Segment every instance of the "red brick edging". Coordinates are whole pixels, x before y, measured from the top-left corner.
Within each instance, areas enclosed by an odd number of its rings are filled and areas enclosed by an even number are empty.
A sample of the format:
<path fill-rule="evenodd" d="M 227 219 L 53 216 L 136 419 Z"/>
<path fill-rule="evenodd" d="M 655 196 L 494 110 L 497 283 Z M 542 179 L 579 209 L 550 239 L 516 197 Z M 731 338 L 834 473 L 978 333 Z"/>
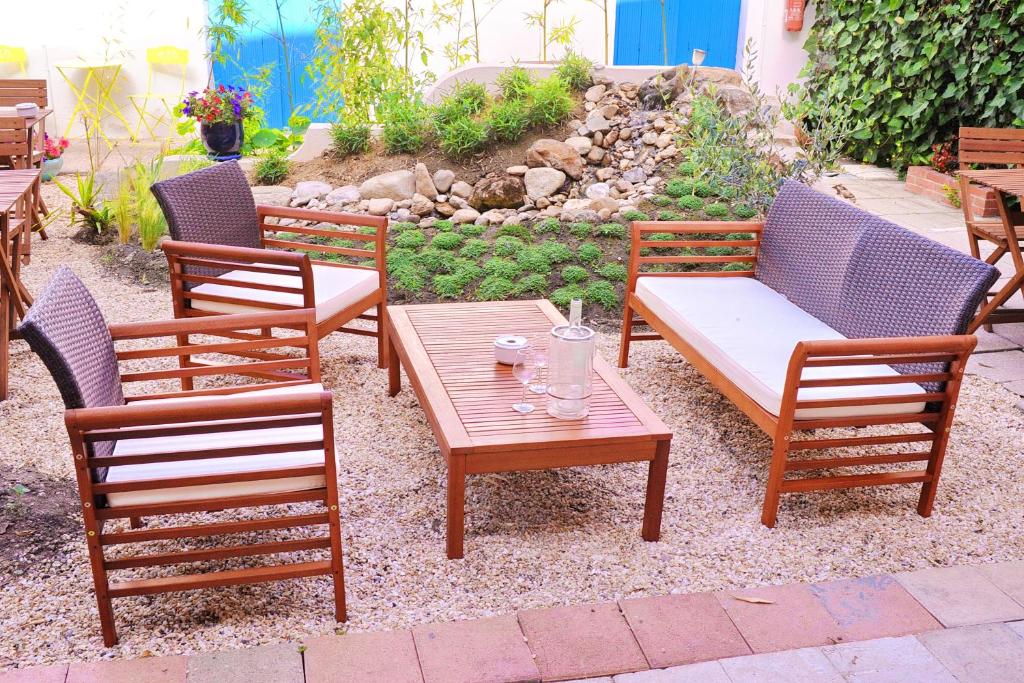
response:
<path fill-rule="evenodd" d="M 949 200 L 945 187 L 952 187 L 959 194 L 959 180 L 952 176 L 941 173 L 928 166 L 910 166 L 907 171 L 905 187 L 908 191 L 925 196 L 933 200 L 948 206 L 954 206 Z M 972 185 L 969 195 L 970 201 L 970 208 L 975 216 L 984 217 L 993 217 L 998 216 L 995 193 L 991 189 L 979 186 Z"/>

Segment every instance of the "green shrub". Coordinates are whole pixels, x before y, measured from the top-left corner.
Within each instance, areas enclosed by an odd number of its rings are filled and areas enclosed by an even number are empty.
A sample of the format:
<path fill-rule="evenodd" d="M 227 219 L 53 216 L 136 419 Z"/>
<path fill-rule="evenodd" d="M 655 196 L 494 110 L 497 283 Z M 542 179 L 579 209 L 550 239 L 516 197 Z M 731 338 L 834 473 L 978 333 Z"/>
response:
<path fill-rule="evenodd" d="M 459 253 L 461 257 L 475 259 L 479 258 L 488 252 L 490 248 L 490 243 L 485 240 L 473 238 L 468 240 Z"/>
<path fill-rule="evenodd" d="M 645 240 L 650 241 L 670 241 L 676 239 L 676 235 L 672 233 L 664 232 L 654 233 L 648 234 L 645 238 Z"/>
<path fill-rule="evenodd" d="M 580 245 L 577 251 L 577 257 L 580 262 L 587 264 L 593 264 L 600 260 L 603 254 L 602 250 L 597 245 L 588 242 Z"/>
<path fill-rule="evenodd" d="M 385 106 L 381 114 L 381 122 L 383 127 L 382 138 L 386 150 L 389 154 L 414 153 L 421 149 L 427 141 L 429 133 L 429 121 L 427 109 L 422 103 L 417 100 L 396 99 Z"/>
<path fill-rule="evenodd" d="M 461 116 L 438 128 L 437 132 L 439 148 L 447 155 L 453 158 L 460 158 L 468 156 L 481 150 L 487 142 L 488 132 L 486 124 L 475 120 L 467 116 Z"/>
<path fill-rule="evenodd" d="M 526 247 L 523 241 L 517 238 L 509 236 L 500 236 L 494 242 L 493 253 L 497 256 L 505 257 L 514 255 Z"/>
<path fill-rule="evenodd" d="M 461 225 L 459 232 L 468 237 L 478 237 L 484 234 L 487 230 L 487 226 L 470 223 L 465 223 Z M 445 222 L 449 222 L 447 221 L 439 221 L 438 224 Z"/>
<path fill-rule="evenodd" d="M 568 246 L 560 242 L 553 240 L 549 240 L 537 246 L 548 262 L 554 264 L 566 262 L 572 260 L 572 251 Z"/>
<path fill-rule="evenodd" d="M 532 125 L 545 126 L 553 126 L 559 124 L 569 117 L 575 105 L 574 101 L 566 84 L 556 74 L 547 78 L 537 81 L 530 90 L 529 118 Z"/>
<path fill-rule="evenodd" d="M 507 99 L 493 106 L 487 120 L 488 126 L 495 139 L 506 142 L 514 142 L 520 139 L 529 127 L 530 123 L 529 112 L 520 100 Z"/>
<path fill-rule="evenodd" d="M 696 181 L 693 185 L 693 193 L 699 197 L 709 197 L 715 195 L 715 189 L 713 185 L 706 181 Z"/>
<path fill-rule="evenodd" d="M 594 231 L 595 236 L 604 238 L 623 239 L 625 238 L 627 233 L 626 226 L 618 223 L 605 223 L 597 226 Z"/>
<path fill-rule="evenodd" d="M 736 187 L 732 186 L 722 186 L 716 188 L 717 195 L 724 199 L 735 199 L 738 194 Z"/>
<path fill-rule="evenodd" d="M 593 63 L 581 54 L 568 50 L 554 73 L 573 90 L 584 90 L 592 84 L 591 72 L 593 68 Z"/>
<path fill-rule="evenodd" d="M 426 244 L 426 237 L 422 230 L 416 229 L 409 229 L 398 234 L 394 241 L 395 246 L 405 249 L 418 249 Z"/>
<path fill-rule="evenodd" d="M 583 267 L 575 265 L 570 265 L 563 268 L 561 272 L 562 279 L 567 283 L 580 283 L 588 279 L 589 275 L 588 271 Z"/>
<path fill-rule="evenodd" d="M 432 117 L 435 128 L 438 131 L 459 119 L 473 116 L 481 111 L 484 107 L 487 99 L 485 85 L 473 82 L 466 81 L 457 83 L 454 88 L 432 109 Z"/>
<path fill-rule="evenodd" d="M 409 248 L 396 248 L 388 249 L 385 259 L 387 269 L 390 274 L 398 268 L 415 263 L 416 251 Z"/>
<path fill-rule="evenodd" d="M 548 217 L 533 224 L 533 231 L 538 234 L 553 233 L 559 233 L 561 225 L 558 219 L 553 217 Z"/>
<path fill-rule="evenodd" d="M 672 197 L 665 195 L 654 195 L 651 199 L 652 204 L 659 207 L 663 207 L 671 205 L 673 201 Z"/>
<path fill-rule="evenodd" d="M 623 282 L 627 279 L 628 273 L 626 266 L 620 263 L 607 263 L 596 270 L 597 274 L 609 280 Z"/>
<path fill-rule="evenodd" d="M 451 232 L 455 230 L 455 224 L 450 220 L 446 219 L 442 219 L 435 222 L 433 228 L 439 232 Z M 465 234 L 465 230 L 461 231 Z"/>
<path fill-rule="evenodd" d="M 588 285 L 585 291 L 585 297 L 588 302 L 600 305 L 607 310 L 615 309 L 619 302 L 619 298 L 612 283 L 604 280 L 600 280 L 592 282 Z"/>
<path fill-rule="evenodd" d="M 706 215 L 710 217 L 723 217 L 729 215 L 729 208 L 726 204 L 719 202 L 714 202 L 706 205 L 704 208 Z"/>
<path fill-rule="evenodd" d="M 459 248 L 464 243 L 465 239 L 462 235 L 454 232 L 442 232 L 435 236 L 431 242 L 431 247 L 447 250 L 454 250 Z"/>
<path fill-rule="evenodd" d="M 515 286 L 515 293 L 520 295 L 527 294 L 546 294 L 548 287 L 548 276 L 540 273 L 532 273 L 522 278 Z"/>
<path fill-rule="evenodd" d="M 529 242 L 532 237 L 529 228 L 521 224 L 510 224 L 508 225 L 502 225 L 497 232 L 497 236 L 511 236 L 522 240 L 525 242 Z"/>
<path fill-rule="evenodd" d="M 484 279 L 481 283 L 476 292 L 477 299 L 485 301 L 505 300 L 515 293 L 516 287 L 511 280 L 498 276 L 493 275 Z"/>
<path fill-rule="evenodd" d="M 452 275 L 457 278 L 460 283 L 467 285 L 484 275 L 483 268 L 473 261 L 468 259 L 461 258 L 456 260 Z"/>
<path fill-rule="evenodd" d="M 747 205 L 738 205 L 733 210 L 734 215 L 742 219 L 749 219 L 758 215 L 757 210 Z"/>
<path fill-rule="evenodd" d="M 550 263 L 542 251 L 539 247 L 528 247 L 518 252 L 516 256 L 517 263 L 527 272 L 547 274 L 551 269 Z"/>
<path fill-rule="evenodd" d="M 706 248 L 706 254 L 712 256 L 729 256 L 734 254 L 734 248 L 727 246 L 717 246 Z"/>
<path fill-rule="evenodd" d="M 400 233 L 409 230 L 414 230 L 418 228 L 417 224 L 409 221 L 399 221 L 401 222 L 390 223 L 389 230 L 393 233 Z M 370 229 L 375 230 L 375 227 Z"/>
<path fill-rule="evenodd" d="M 371 130 L 369 124 L 362 122 L 341 120 L 331 125 L 330 132 L 332 153 L 339 156 L 364 153 L 370 149 L 370 138 Z"/>
<path fill-rule="evenodd" d="M 426 274 L 423 268 L 410 261 L 398 263 L 392 268 L 389 267 L 389 273 L 391 277 L 391 287 L 397 291 L 406 291 L 416 293 L 421 292 L 426 284 Z"/>
<path fill-rule="evenodd" d="M 516 65 L 505 69 L 496 77 L 496 83 L 502 93 L 502 97 L 506 100 L 522 100 L 527 96 L 533 83 L 533 79 L 529 71 L 520 66 Z"/>
<path fill-rule="evenodd" d="M 695 182 L 686 179 L 676 178 L 668 181 L 665 186 L 665 193 L 671 197 L 677 198 L 694 193 Z"/>
<path fill-rule="evenodd" d="M 436 273 L 443 272 L 450 272 L 454 269 L 456 257 L 452 252 L 440 249 L 430 247 L 421 251 L 416 257 L 416 262 L 421 266 L 430 272 Z"/>
<path fill-rule="evenodd" d="M 453 299 L 459 297 L 463 294 L 466 285 L 454 274 L 444 274 L 442 275 L 436 275 L 433 279 L 433 288 L 438 297 L 443 299 L 446 298 Z"/>
<path fill-rule="evenodd" d="M 276 185 L 283 181 L 289 173 L 291 162 L 282 152 L 274 151 L 259 157 L 254 169 L 254 174 L 257 184 L 264 185 Z"/>
<path fill-rule="evenodd" d="M 736 232 L 734 233 L 729 233 L 725 235 L 725 240 L 752 240 L 754 236 L 750 233 Z"/>
<path fill-rule="evenodd" d="M 744 262 L 729 262 L 723 266 L 722 270 L 731 272 L 738 271 L 745 271 L 751 269 L 751 264 Z"/>
<path fill-rule="evenodd" d="M 681 197 L 677 201 L 677 205 L 682 209 L 692 211 L 700 210 L 703 206 L 703 201 L 701 198 L 691 194 Z"/>
<path fill-rule="evenodd" d="M 697 172 L 697 167 L 695 163 L 691 161 L 684 161 L 678 165 L 677 169 L 679 174 L 685 176 L 692 176 Z"/>
<path fill-rule="evenodd" d="M 511 280 L 520 275 L 522 271 L 521 266 L 517 263 L 504 258 L 496 257 L 492 257 L 483 264 L 483 270 L 490 276 Z"/>
<path fill-rule="evenodd" d="M 650 217 L 647 213 L 634 209 L 630 209 L 621 214 L 623 218 L 628 221 L 649 221 Z"/>
<path fill-rule="evenodd" d="M 561 308 L 568 308 L 573 299 L 585 299 L 585 292 L 579 284 L 572 284 L 554 290 L 548 297 L 553 304 Z"/>
<path fill-rule="evenodd" d="M 582 239 L 589 237 L 593 234 L 594 226 L 588 222 L 577 222 L 571 224 L 569 227 L 569 233 L 573 236 Z"/>
<path fill-rule="evenodd" d="M 683 216 L 675 212 L 671 211 L 659 211 L 656 218 L 660 221 L 679 221 L 683 220 Z"/>

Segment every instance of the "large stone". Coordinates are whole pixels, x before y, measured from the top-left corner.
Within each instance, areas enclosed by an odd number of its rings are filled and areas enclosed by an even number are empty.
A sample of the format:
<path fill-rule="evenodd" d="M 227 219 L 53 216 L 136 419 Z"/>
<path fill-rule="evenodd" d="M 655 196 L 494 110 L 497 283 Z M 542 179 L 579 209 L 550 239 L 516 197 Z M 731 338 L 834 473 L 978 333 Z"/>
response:
<path fill-rule="evenodd" d="M 492 209 L 515 208 L 522 205 L 526 189 L 522 178 L 510 175 L 505 176 L 485 177 L 477 183 L 469 200 L 469 204 L 474 208 L 480 211 L 487 211 Z"/>
<path fill-rule="evenodd" d="M 425 164 L 421 163 L 417 163 L 414 170 L 415 182 L 415 192 L 432 201 L 436 199 L 438 191 Z"/>
<path fill-rule="evenodd" d="M 367 199 L 387 198 L 396 201 L 411 199 L 416 190 L 416 184 L 413 172 L 406 170 L 398 170 L 372 177 L 363 182 L 359 189 L 361 196 Z"/>
<path fill-rule="evenodd" d="M 525 176 L 525 188 L 528 196 L 532 199 L 537 199 L 551 196 L 557 192 L 565 182 L 567 175 L 558 169 L 547 167 L 539 167 L 528 170 Z"/>
<path fill-rule="evenodd" d="M 432 181 L 437 191 L 441 193 L 446 193 L 451 187 L 455 179 L 455 174 L 453 171 L 446 169 L 439 169 L 433 174 Z"/>
<path fill-rule="evenodd" d="M 585 192 L 586 196 L 591 199 L 601 198 L 609 196 L 610 190 L 611 189 L 607 183 L 599 182 L 588 186 Z"/>
<path fill-rule="evenodd" d="M 451 219 L 455 224 L 470 223 L 474 223 L 481 214 L 473 208 L 466 208 L 464 209 L 459 209 L 452 214 Z"/>
<path fill-rule="evenodd" d="M 605 95 L 607 89 L 605 85 L 600 84 L 590 87 L 585 93 L 584 98 L 586 101 L 596 103 Z"/>
<path fill-rule="evenodd" d="M 387 214 L 392 210 L 394 203 L 392 199 L 385 197 L 369 199 L 367 211 L 370 215 L 382 216 Z"/>
<path fill-rule="evenodd" d="M 514 165 L 516 166 L 511 166 L 506 169 L 506 173 L 510 175 L 517 176 L 524 176 L 529 167 L 525 165 Z"/>
<path fill-rule="evenodd" d="M 602 132 L 610 129 L 611 125 L 600 110 L 596 110 L 590 113 L 585 123 L 586 128 L 592 132 Z"/>
<path fill-rule="evenodd" d="M 447 202 L 442 202 L 435 205 L 435 211 L 440 215 L 446 217 L 451 217 L 455 213 L 456 209 L 454 206 Z"/>
<path fill-rule="evenodd" d="M 358 187 L 354 185 L 347 185 L 336 188 L 326 195 L 325 200 L 328 204 L 348 204 L 358 202 L 362 198 Z"/>
<path fill-rule="evenodd" d="M 425 216 L 431 214 L 434 209 L 434 201 L 419 193 L 415 193 L 413 197 L 409 210 L 414 214 L 421 216 Z"/>
<path fill-rule="evenodd" d="M 592 147 L 593 143 L 590 138 L 583 136 L 573 136 L 565 140 L 565 143 L 577 151 L 580 155 L 584 155 L 588 153 Z"/>
<path fill-rule="evenodd" d="M 633 167 L 622 174 L 622 179 L 630 183 L 636 184 L 645 182 L 648 176 L 642 167 Z"/>
<path fill-rule="evenodd" d="M 460 197 L 467 200 L 472 194 L 473 190 L 473 186 L 463 181 L 456 181 L 451 186 L 451 194 L 456 197 Z"/>
<path fill-rule="evenodd" d="M 717 96 L 724 105 L 730 114 L 736 115 L 748 112 L 756 106 L 756 101 L 745 86 L 740 86 L 724 85 L 717 88 Z"/>
<path fill-rule="evenodd" d="M 292 194 L 291 203 L 294 206 L 302 206 L 331 192 L 331 185 L 325 182 L 319 181 L 300 181 L 296 186 Z"/>
<path fill-rule="evenodd" d="M 585 164 L 579 152 L 566 143 L 552 139 L 540 139 L 533 143 L 527 150 L 527 165 L 532 168 L 549 167 L 563 172 L 570 177 L 577 180 L 582 177 Z"/>
<path fill-rule="evenodd" d="M 274 186 L 252 186 L 251 190 L 256 204 L 283 206 L 288 205 L 293 195 L 293 189 L 285 186 L 276 185 Z"/>

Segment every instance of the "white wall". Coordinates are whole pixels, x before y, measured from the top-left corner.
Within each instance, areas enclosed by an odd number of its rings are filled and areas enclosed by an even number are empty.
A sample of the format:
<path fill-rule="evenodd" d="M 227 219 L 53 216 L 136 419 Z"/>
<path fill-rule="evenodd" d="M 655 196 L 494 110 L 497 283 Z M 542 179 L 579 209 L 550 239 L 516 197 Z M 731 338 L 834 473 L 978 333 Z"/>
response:
<path fill-rule="evenodd" d="M 117 87 L 115 100 L 131 126 L 135 126 L 138 117 L 127 98 L 127 94 L 146 91 L 147 70 L 145 49 L 170 44 L 190 51 L 190 61 L 186 81 L 186 91 L 205 85 L 207 76 L 203 30 L 206 14 L 206 0 L 34 0 L 27 2 L 3 0 L 0 12 L 0 44 L 24 47 L 29 52 L 26 74 L 0 64 L 0 77 L 19 77 L 45 78 L 49 81 L 50 101 L 55 113 L 47 131 L 64 133 L 75 102 L 73 94 L 54 65 L 61 61 L 106 58 L 123 64 Z M 156 76 L 153 90 L 170 92 L 177 95 L 181 78 Z M 114 119 L 108 119 L 103 128 L 113 137 L 125 137 L 128 131 Z M 76 83 L 81 84 L 84 72 L 66 71 Z M 70 135 L 82 135 L 81 123 L 75 122 Z"/>
<path fill-rule="evenodd" d="M 744 46 L 748 38 L 753 39 L 758 52 L 758 61 L 754 70 L 763 91 L 773 97 L 779 89 L 784 95 L 787 85 L 797 80 L 797 76 L 807 60 L 807 54 L 802 48 L 814 19 L 814 7 L 810 7 L 805 11 L 803 31 L 797 32 L 785 31 L 785 0 L 743 0 L 741 8 L 740 31 L 738 45 L 737 66 L 742 67 Z"/>

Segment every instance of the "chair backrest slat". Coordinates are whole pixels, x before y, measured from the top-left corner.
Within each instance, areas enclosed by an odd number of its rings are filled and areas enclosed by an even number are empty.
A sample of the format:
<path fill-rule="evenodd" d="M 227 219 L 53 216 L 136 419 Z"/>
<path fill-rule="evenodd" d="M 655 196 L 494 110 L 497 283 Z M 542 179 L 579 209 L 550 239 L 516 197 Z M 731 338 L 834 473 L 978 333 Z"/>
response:
<path fill-rule="evenodd" d="M 48 107 L 47 83 L 45 79 L 0 79 L 0 106 L 14 106 L 21 103 L 31 102 L 41 107 Z"/>
<path fill-rule="evenodd" d="M 961 163 L 994 164 L 1000 165 L 1015 164 L 1024 164 L 1024 129 L 1006 128 L 989 128 L 961 127 L 959 133 L 959 145 L 958 158 Z"/>

